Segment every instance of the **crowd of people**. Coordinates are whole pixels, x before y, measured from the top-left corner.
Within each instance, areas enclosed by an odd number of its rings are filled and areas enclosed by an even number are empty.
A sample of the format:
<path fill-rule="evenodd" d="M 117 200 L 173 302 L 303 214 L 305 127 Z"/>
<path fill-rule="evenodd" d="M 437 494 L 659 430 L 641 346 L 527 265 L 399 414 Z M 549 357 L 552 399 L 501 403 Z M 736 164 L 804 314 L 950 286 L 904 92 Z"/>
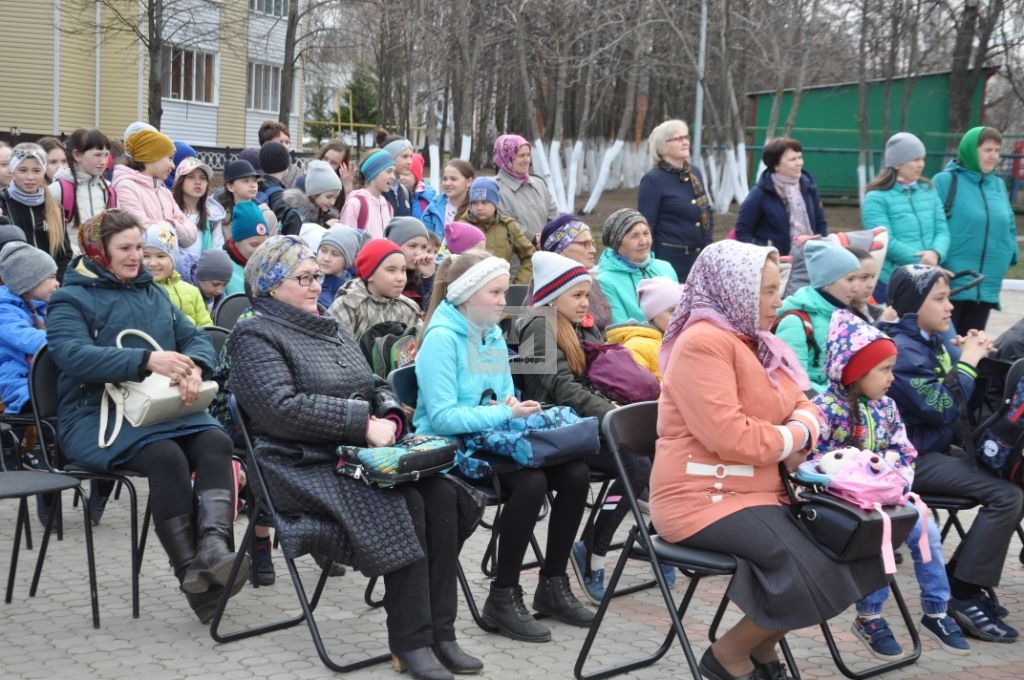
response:
<path fill-rule="evenodd" d="M 290 155 L 290 132 L 274 121 L 260 127 L 259 144 L 225 165 L 221 180 L 187 143 L 135 122 L 123 134 L 123 154 L 100 129 L 77 129 L 64 142 L 50 138 L 0 149 L 0 393 L 5 414 L 29 410 L 28 377 L 33 358 L 45 344 L 59 369 L 59 441 L 69 462 L 96 471 L 120 470 L 147 476 L 154 528 L 190 606 L 202 623 L 212 620 L 218 601 L 244 587 L 275 582 L 270 517 L 255 517 L 255 542 L 235 580 L 230 578 L 237 489 L 231 453 L 239 447 L 237 423 L 231 422 L 225 395 L 232 394 L 248 419 L 257 455 L 279 514 L 274 518 L 282 549 L 290 557 L 310 554 L 335 576 L 347 566 L 384 580 L 387 630 L 395 667 L 419 679 L 478 672 L 484 667 L 456 641 L 457 589 L 453 565 L 473 526 L 457 479 L 480 478 L 471 454 L 449 472 L 391 488 L 374 487 L 336 473 L 339 445 L 388 448 L 412 433 L 460 439 L 539 412 L 544 404 L 571 408 L 578 416 L 602 419 L 623 404 L 587 377 L 592 348 L 606 343 L 625 345 L 641 374 L 660 384 L 658 439 L 654 458 L 627 454 L 624 479 L 615 479 L 595 520 L 580 532 L 592 471 L 618 477 L 609 453 L 538 468 L 509 463 L 493 468 L 505 496 L 494 571 L 482 619 L 501 634 L 526 643 L 551 641 L 557 627 L 536 618 L 587 628 L 604 596 L 605 563 L 615 532 L 628 512 L 626 485 L 647 504 L 654 529 L 667 540 L 737 556 L 737 569 L 727 592 L 745 616 L 704 652 L 700 669 L 709 679 L 788 677 L 776 644 L 788 631 L 822 622 L 855 605 L 854 633 L 878 658 L 898 658 L 902 650 L 881 612 L 889 590 L 880 557 L 837 563 L 799 529 L 784 506 L 779 463 L 789 468 L 847 445 L 870 450 L 888 459 L 905 479 L 907 490 L 968 496 L 980 505 L 977 518 L 947 563 L 934 524 L 916 526 L 908 542 L 921 591 L 922 627 L 948 653 L 970 652 L 968 639 L 1013 643 L 1019 635 L 993 595 L 1024 500 L 1020 487 L 973 463 L 957 429 L 965 405 L 974 393 L 978 362 L 996 351 L 984 329 L 1003 277 L 1018 256 L 1014 216 L 996 169 L 1002 137 L 992 128 L 975 128 L 963 136 L 958 157 L 930 182 L 922 177 L 924 144 L 913 133 L 897 133 L 886 143 L 884 168 L 868 187 L 862 222 L 870 241 L 881 226 L 889 236 L 883 262 L 878 249 L 846 246 L 829 237 L 825 210 L 796 139 L 772 140 L 763 150 L 764 173 L 741 206 L 735 232 L 719 241 L 702 175 L 690 164 L 689 130 L 681 120 L 666 121 L 650 133 L 651 170 L 641 179 L 636 207 L 617 210 L 600 226 L 601 255 L 591 227 L 580 216 L 558 213 L 545 182 L 531 173 L 531 145 L 522 136 L 502 135 L 494 143 L 494 176 L 455 158 L 441 168 L 441 191 L 423 182 L 424 160 L 408 139 L 383 134 L 357 165 L 352 150 L 340 139 L 326 143 L 302 173 Z M 113 434 L 103 407 L 105 385 L 160 374 L 178 389 L 184 407 L 199 400 L 208 379 L 219 389 L 210 408 L 152 425 L 122 423 Z M 529 607 L 521 583 L 522 564 L 545 499 L 552 496 L 541 575 Z M 250 303 L 218 356 L 204 328 L 227 295 L 244 294 Z M 402 404 L 385 379 L 391 369 L 412 363 L 417 380 L 416 405 Z M 505 307 L 511 285 L 527 287 L 526 306 L 551 314 L 524 313 L 510 337 Z M 509 358 L 517 353 L 553 358 L 552 369 L 514 379 Z M 93 522 L 101 522 L 109 484 L 92 484 L 88 506 Z M 981 271 L 984 283 L 959 293 L 950 288 L 956 271 Z M 801 261 L 808 279 L 785 298 L 784 273 Z M 372 353 L 382 339 L 408 350 L 402 356 Z M 570 566 L 584 594 L 583 602 L 570 585 Z"/>

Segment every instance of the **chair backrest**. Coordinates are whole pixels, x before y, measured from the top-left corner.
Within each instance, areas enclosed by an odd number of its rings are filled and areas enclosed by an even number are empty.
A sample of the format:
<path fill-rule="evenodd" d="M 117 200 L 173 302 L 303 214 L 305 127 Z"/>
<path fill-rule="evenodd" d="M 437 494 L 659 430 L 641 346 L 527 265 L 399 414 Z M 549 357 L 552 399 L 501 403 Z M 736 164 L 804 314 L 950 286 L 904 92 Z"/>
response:
<path fill-rule="evenodd" d="M 223 347 L 226 342 L 229 335 L 230 331 L 224 328 L 217 326 L 208 326 L 201 328 L 210 338 L 214 346 L 215 354 L 219 357 Z"/>
<path fill-rule="evenodd" d="M 403 404 L 415 408 L 416 406 L 418 394 L 418 385 L 414 365 L 409 365 L 392 371 L 387 378 L 392 390 Z"/>
<path fill-rule="evenodd" d="M 214 322 L 216 326 L 230 331 L 233 327 L 243 312 L 250 306 L 250 302 L 247 296 L 243 293 L 235 293 L 224 298 L 214 311 Z"/>
<path fill-rule="evenodd" d="M 607 413 L 602 422 L 602 430 L 606 446 L 611 450 L 620 454 L 628 453 L 653 458 L 657 439 L 658 401 L 645 401 L 619 407 Z"/>
<path fill-rule="evenodd" d="M 38 420 L 51 420 L 57 417 L 59 398 L 57 383 L 59 370 L 46 344 L 36 354 L 33 360 L 30 373 L 30 398 L 34 416 Z"/>
<path fill-rule="evenodd" d="M 510 286 L 506 293 L 506 306 L 523 306 L 526 301 L 530 286 L 527 284 L 516 284 Z"/>

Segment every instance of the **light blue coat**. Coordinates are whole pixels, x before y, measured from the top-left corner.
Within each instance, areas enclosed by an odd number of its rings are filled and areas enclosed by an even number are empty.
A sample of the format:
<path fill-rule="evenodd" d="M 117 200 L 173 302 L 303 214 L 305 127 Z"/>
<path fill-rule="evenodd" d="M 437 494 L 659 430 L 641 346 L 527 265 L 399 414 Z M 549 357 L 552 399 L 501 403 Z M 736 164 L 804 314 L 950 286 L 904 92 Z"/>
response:
<path fill-rule="evenodd" d="M 6 413 L 20 413 L 29 400 L 29 389 L 28 382 L 31 359 L 46 342 L 46 331 L 36 328 L 32 318 L 31 310 L 21 297 L 16 295 L 5 285 L 0 285 L 0 335 L 0 393 Z M 37 314 L 41 319 L 46 317 L 46 305 L 41 301 L 32 301 Z"/>
<path fill-rule="evenodd" d="M 943 201 L 934 187 L 918 182 L 906 186 L 897 183 L 888 190 L 874 190 L 867 193 L 861 208 L 862 224 L 866 230 L 885 225 L 889 232 L 889 243 L 885 262 L 880 275 L 880 281 L 887 284 L 893 271 L 900 266 L 919 263 L 920 257 L 914 254 L 924 250 L 932 250 L 938 253 L 940 265 L 944 263 L 950 247 L 950 234 L 944 212 Z"/>

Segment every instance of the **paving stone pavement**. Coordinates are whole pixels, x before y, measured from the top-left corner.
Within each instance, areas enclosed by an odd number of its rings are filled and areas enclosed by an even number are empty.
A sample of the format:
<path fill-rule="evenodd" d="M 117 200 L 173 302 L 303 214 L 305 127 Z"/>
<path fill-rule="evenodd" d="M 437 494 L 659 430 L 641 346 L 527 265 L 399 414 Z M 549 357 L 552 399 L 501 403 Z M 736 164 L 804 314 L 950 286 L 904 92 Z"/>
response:
<path fill-rule="evenodd" d="M 42 531 L 33 513 L 34 551 L 22 551 L 12 602 L 0 608 L 0 639 L 3 643 L 0 678 L 194 680 L 328 678 L 335 675 L 318 660 L 306 627 L 300 626 L 229 644 L 216 644 L 189 610 L 155 537 L 151 533 L 142 566 L 140 619 L 131 619 L 130 573 L 127 497 L 111 502 L 101 524 L 95 529 L 101 629 L 91 628 L 80 510 L 65 507 L 65 539 L 51 542 L 38 595 L 29 599 L 28 589 Z M 475 626 L 460 595 L 458 634 L 465 649 L 485 659 L 484 678 L 570 678 L 586 630 L 552 622 L 553 641 L 543 644 L 522 643 L 486 633 Z M 383 610 L 370 610 L 362 601 L 366 578 L 350 573 L 330 580 L 317 614 L 328 650 L 344 663 L 387 651 Z M 661 641 L 668 625 L 664 606 L 655 589 L 615 599 L 594 648 L 596 664 L 613 663 L 644 655 Z M 940 650 L 930 638 L 922 639 L 922 658 L 913 666 L 886 675 L 892 678 L 1018 680 L 1024 677 L 1024 643 L 996 644 L 973 641 L 971 655 L 959 656 Z M 274 553 L 279 581 L 269 588 L 247 588 L 230 602 L 223 631 L 233 624 L 251 625 L 292 616 L 298 608 L 280 553 Z M 804 678 L 841 678 L 830 658 L 819 629 L 803 629 L 788 636 Z M 724 577 L 703 580 L 684 622 L 698 658 L 707 645 L 706 630 L 726 584 Z M 1011 612 L 1010 622 L 1024 628 L 1024 568 L 1019 560 L 1023 545 L 1014 537 L 1006 562 L 998 595 Z M 479 568 L 488 533 L 479 529 L 463 549 L 462 561 L 480 606 L 488 585 Z M 857 670 L 877 663 L 848 631 L 853 615 L 849 612 L 831 622 L 843 656 Z M 689 676 L 677 645 L 656 666 L 619 677 L 645 679 Z M 0 574 L 8 570 L 17 503 L 3 500 L 0 505 Z M 1003 312 L 995 313 L 989 326 L 994 336 L 1024 315 L 1024 293 L 1006 293 Z M 898 581 L 916 621 L 922 616 L 910 559 L 899 568 Z M 383 664 L 348 674 L 354 679 L 397 679 L 402 677 Z M 885 608 L 898 639 L 907 649 L 911 641 L 891 601 Z M 627 566 L 623 583 L 638 583 L 649 574 L 649 565 L 635 561 Z M 298 567 L 310 590 L 318 572 L 311 558 L 301 558 Z M 524 573 L 523 582 L 529 604 L 536 581 L 536 570 Z M 686 589 L 682 577 L 672 591 L 677 603 Z M 725 626 L 739 617 L 734 607 L 727 615 Z M 235 527 L 240 540 L 246 524 L 243 517 Z M 956 542 L 955 536 L 945 544 L 948 558 Z M 543 544 L 546 522 L 540 523 L 537 532 Z M 144 500 L 147 485 L 143 479 L 137 484 Z"/>

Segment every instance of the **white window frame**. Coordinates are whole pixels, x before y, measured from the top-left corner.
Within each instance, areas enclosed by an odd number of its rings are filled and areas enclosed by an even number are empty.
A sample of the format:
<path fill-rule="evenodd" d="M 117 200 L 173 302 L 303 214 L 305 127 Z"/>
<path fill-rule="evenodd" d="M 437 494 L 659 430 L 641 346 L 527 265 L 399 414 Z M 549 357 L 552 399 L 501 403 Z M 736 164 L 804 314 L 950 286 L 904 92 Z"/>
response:
<path fill-rule="evenodd" d="M 164 100 L 184 103 L 217 106 L 219 93 L 217 85 L 218 57 L 217 53 L 191 48 L 183 48 L 166 43 L 161 52 L 161 95 Z M 179 54 L 181 62 L 176 96 L 173 75 L 173 61 Z M 208 101 L 205 97 L 205 86 L 202 98 L 196 98 L 199 81 L 208 86 L 210 97 Z M 190 71 L 192 79 L 187 79 Z"/>
<path fill-rule="evenodd" d="M 250 12 L 269 16 L 284 17 L 288 15 L 289 4 L 289 0 L 249 0 L 249 6 Z"/>
<path fill-rule="evenodd" d="M 249 61 L 247 68 L 247 80 L 246 103 L 247 110 L 271 113 L 278 113 L 280 104 L 282 69 L 280 65 L 265 62 Z"/>

